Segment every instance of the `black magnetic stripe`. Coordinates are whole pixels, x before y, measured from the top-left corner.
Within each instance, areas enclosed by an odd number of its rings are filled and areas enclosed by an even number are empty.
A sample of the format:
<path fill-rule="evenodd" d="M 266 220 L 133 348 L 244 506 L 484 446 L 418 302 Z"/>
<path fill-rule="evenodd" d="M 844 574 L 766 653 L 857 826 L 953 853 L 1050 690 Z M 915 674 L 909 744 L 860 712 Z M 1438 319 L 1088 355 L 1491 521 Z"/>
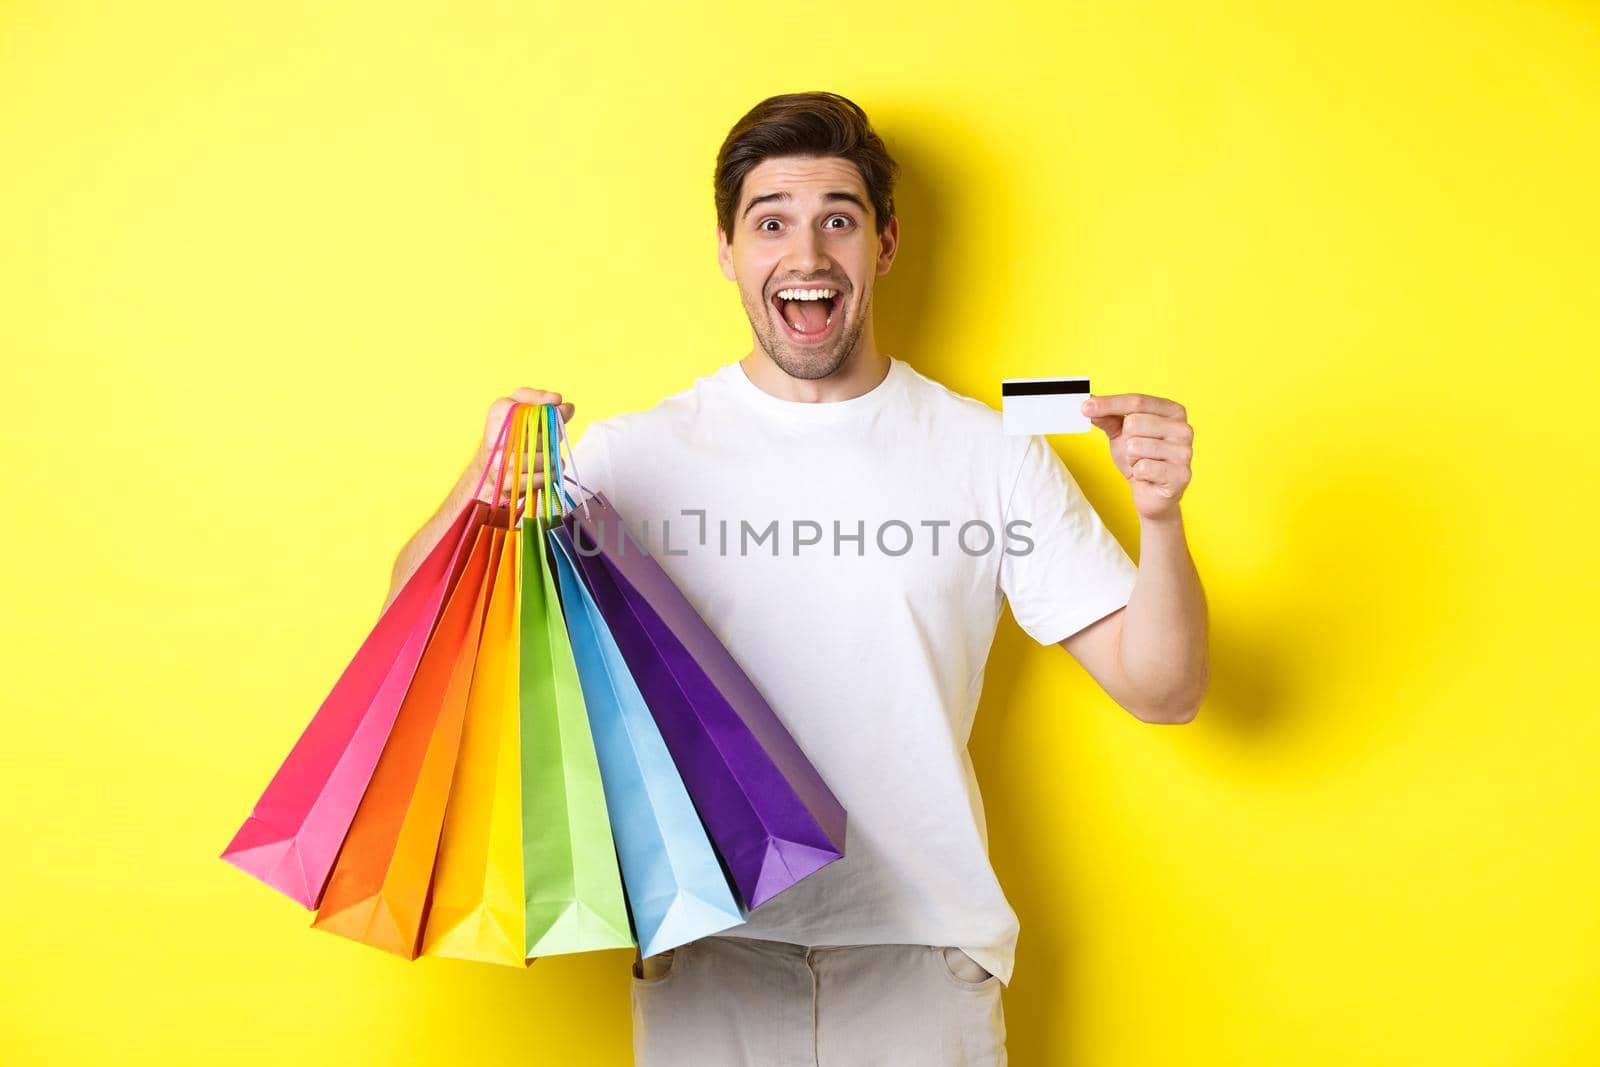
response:
<path fill-rule="evenodd" d="M 1086 380 L 1069 381 L 1002 382 L 1002 396 L 1077 394 L 1087 394 L 1090 390 L 1090 383 Z"/>

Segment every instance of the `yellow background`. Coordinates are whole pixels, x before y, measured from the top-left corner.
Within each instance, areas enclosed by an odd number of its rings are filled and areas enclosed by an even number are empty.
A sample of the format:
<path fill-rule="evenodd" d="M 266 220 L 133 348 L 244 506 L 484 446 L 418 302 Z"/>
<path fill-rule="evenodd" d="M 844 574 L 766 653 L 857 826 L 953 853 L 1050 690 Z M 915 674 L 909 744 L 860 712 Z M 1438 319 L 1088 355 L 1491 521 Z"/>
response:
<path fill-rule="evenodd" d="M 1188 405 L 1198 448 L 1184 512 L 1213 613 L 1213 687 L 1188 727 L 1144 726 L 1114 707 L 1064 651 L 1035 646 L 1004 620 L 973 742 L 1000 876 L 1023 920 L 1017 970 L 1005 998 L 1013 1063 L 1094 1065 L 1570 1065 L 1600 1062 L 1600 724 L 1592 694 L 1597 633 L 1593 506 L 1600 227 L 1600 20 L 1592 3 L 1262 3 L 1229 4 L 515 5 L 7 3 L 0 7 L 0 431 L 6 517 L 0 1056 L 6 1063 L 626 1063 L 629 952 L 543 959 L 526 972 L 439 961 L 408 963 L 308 928 L 308 914 L 216 858 L 376 615 L 394 554 L 462 468 L 491 399 L 520 385 L 558 389 L 578 404 L 575 423 L 648 404 L 748 350 L 748 325 L 714 258 L 712 160 L 730 124 L 766 94 L 827 87 L 862 103 L 903 163 L 901 259 L 878 291 L 880 345 L 956 389 L 997 404 L 1000 377 L 1088 373 L 1098 392 L 1149 391 Z M 1100 437 L 1054 439 L 1109 523 L 1136 554 L 1137 522 Z"/>

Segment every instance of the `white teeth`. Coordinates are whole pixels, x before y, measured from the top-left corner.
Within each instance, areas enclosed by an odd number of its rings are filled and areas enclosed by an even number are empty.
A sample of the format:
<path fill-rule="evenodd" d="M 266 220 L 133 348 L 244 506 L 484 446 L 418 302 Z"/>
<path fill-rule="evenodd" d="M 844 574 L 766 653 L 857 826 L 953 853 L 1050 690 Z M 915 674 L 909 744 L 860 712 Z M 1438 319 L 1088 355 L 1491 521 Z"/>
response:
<path fill-rule="evenodd" d="M 776 296 L 781 299 L 788 300 L 813 300 L 836 297 L 838 291 L 830 289 L 787 289 L 778 292 Z"/>

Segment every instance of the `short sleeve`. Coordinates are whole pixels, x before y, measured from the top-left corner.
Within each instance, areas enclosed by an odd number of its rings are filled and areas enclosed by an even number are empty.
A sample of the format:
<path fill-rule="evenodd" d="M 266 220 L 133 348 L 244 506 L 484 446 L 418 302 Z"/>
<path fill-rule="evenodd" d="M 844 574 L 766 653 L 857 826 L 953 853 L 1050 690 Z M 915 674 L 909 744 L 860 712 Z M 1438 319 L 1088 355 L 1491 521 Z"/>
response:
<path fill-rule="evenodd" d="M 1029 436 L 1007 504 L 999 582 L 1020 627 L 1040 644 L 1054 644 L 1127 604 L 1137 578 L 1137 567 L 1086 498 L 1065 464 L 1040 435 Z"/>

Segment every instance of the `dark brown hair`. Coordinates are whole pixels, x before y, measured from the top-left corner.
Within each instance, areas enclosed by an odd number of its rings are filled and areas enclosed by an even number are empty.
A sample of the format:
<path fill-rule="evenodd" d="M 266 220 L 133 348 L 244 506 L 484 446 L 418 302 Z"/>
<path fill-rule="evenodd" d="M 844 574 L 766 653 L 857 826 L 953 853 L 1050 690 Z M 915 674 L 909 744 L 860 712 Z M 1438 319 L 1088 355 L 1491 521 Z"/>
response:
<path fill-rule="evenodd" d="M 829 92 L 818 91 L 771 96 L 757 104 L 734 125 L 718 153 L 714 177 L 714 192 L 718 224 L 731 241 L 744 176 L 765 159 L 783 156 L 837 156 L 854 163 L 860 173 L 873 211 L 875 228 L 880 237 L 894 212 L 893 186 L 901 170 L 859 106 L 845 97 Z"/>

